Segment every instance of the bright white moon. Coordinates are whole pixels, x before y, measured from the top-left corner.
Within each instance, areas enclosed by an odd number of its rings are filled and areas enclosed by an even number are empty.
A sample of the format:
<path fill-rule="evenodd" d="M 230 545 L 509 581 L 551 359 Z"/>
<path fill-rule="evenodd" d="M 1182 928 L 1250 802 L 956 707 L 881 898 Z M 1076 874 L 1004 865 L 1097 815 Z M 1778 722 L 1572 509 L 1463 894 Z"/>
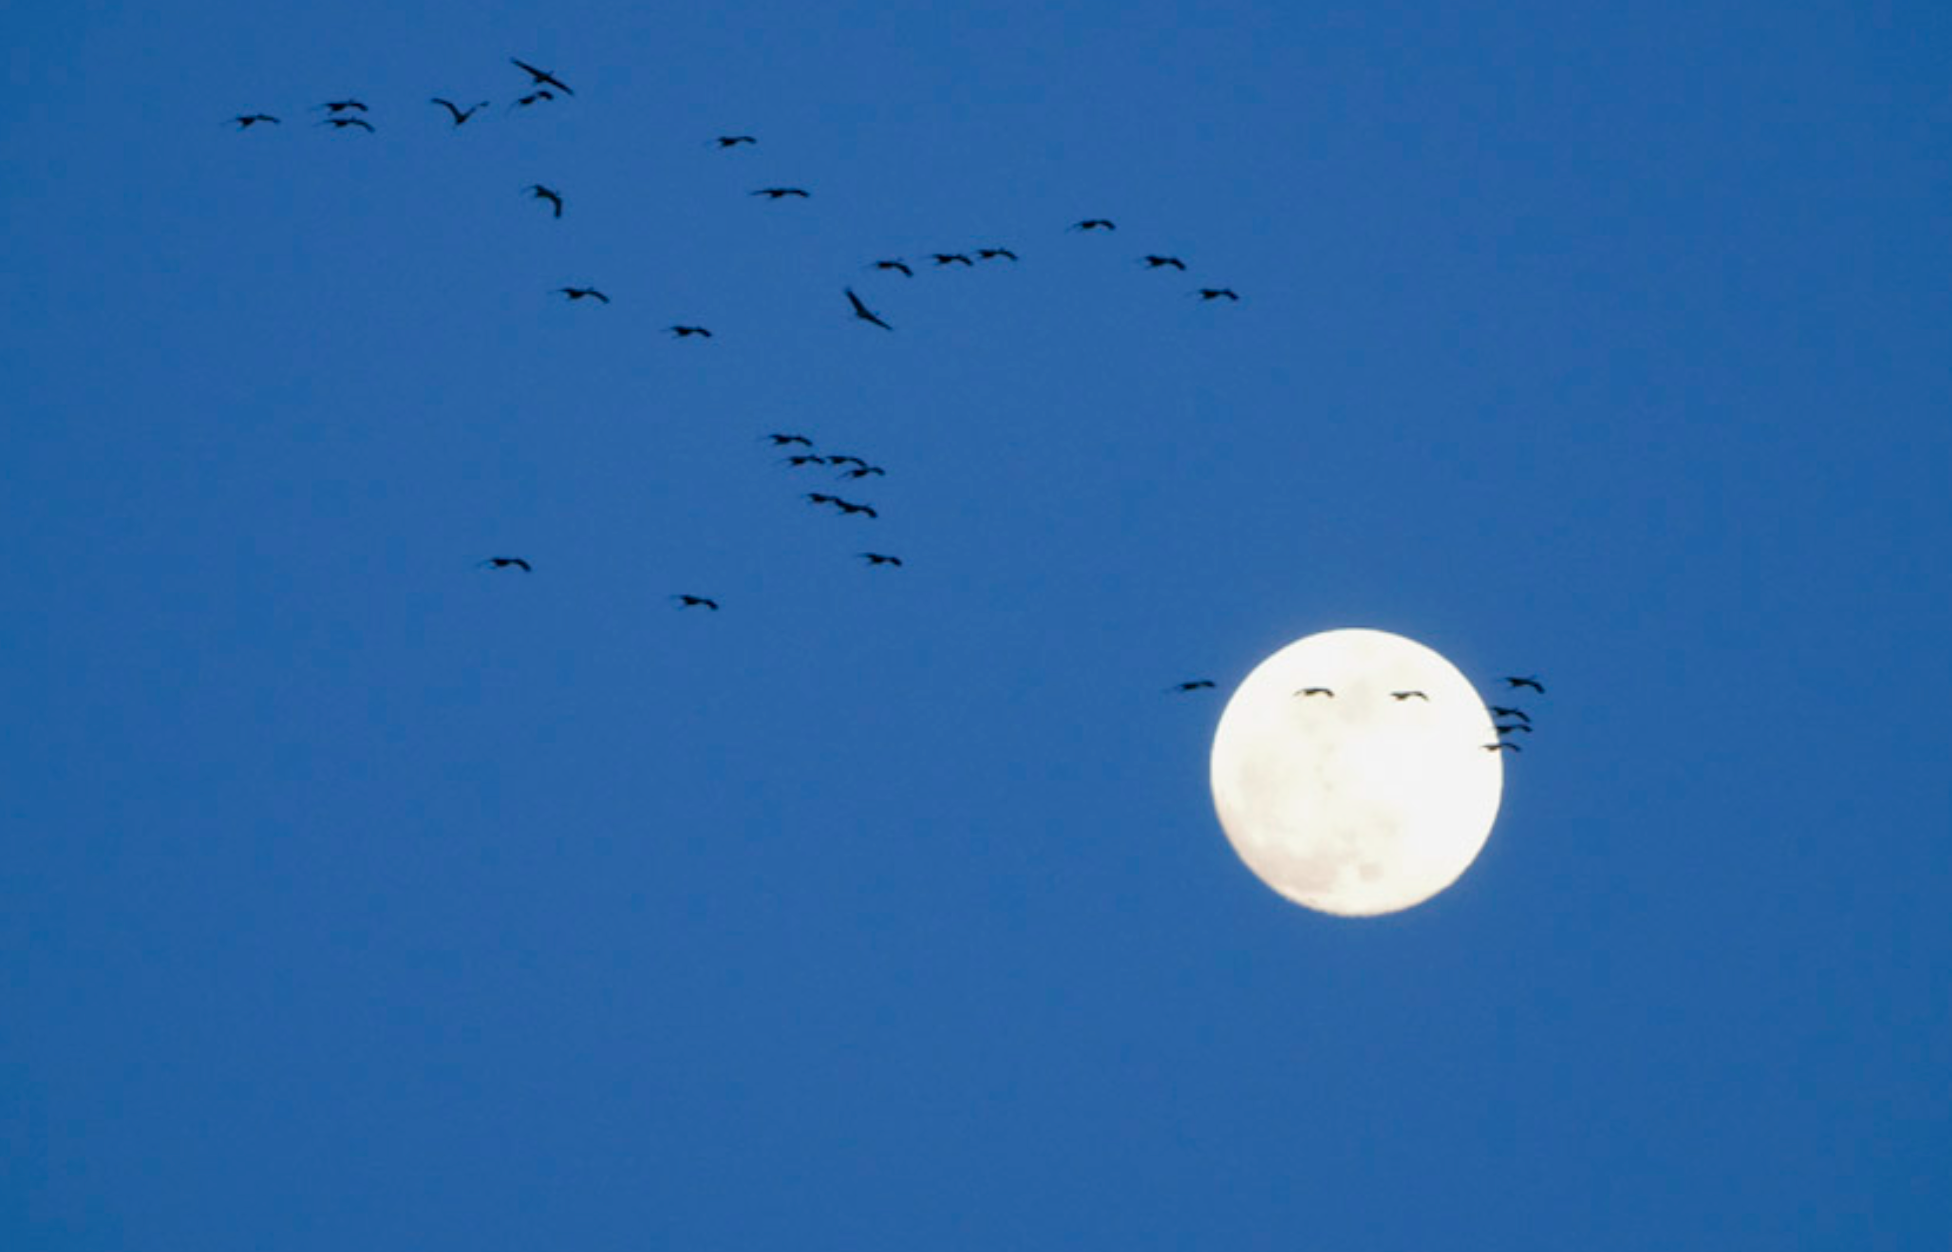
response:
<path fill-rule="evenodd" d="M 1269 656 L 1240 684 L 1221 717 L 1212 748 L 1211 783 L 1219 821 L 1236 851 L 1251 870 L 1277 892 L 1309 908 L 1347 917 L 1407 910 L 1445 889 L 1469 867 L 1490 835 L 1502 792 L 1503 753 L 1483 749 L 1498 739 L 1489 713 L 1472 684 L 1439 653 L 1401 636 L 1370 629 L 1342 629 L 1308 636 Z M 1315 687 L 1334 694 L 1297 694 Z"/>

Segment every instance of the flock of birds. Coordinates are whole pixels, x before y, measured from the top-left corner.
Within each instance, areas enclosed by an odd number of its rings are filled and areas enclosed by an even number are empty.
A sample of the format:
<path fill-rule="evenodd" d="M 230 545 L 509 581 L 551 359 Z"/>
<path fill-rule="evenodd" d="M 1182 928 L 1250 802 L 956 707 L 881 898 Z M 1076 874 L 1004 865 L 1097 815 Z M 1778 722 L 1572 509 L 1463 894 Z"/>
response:
<path fill-rule="evenodd" d="M 1489 709 L 1498 738 L 1495 742 L 1483 745 L 1483 750 L 1490 752 L 1522 752 L 1520 745 L 1507 739 L 1510 734 L 1533 734 L 1530 715 L 1522 709 L 1514 706 L 1490 705 Z M 1502 680 L 1510 690 L 1531 690 L 1541 695 L 1546 692 L 1541 680 L 1535 675 L 1521 676 L 1504 676 Z M 1168 693 L 1188 693 L 1217 688 L 1214 680 L 1202 678 L 1184 681 L 1167 688 Z M 1298 698 L 1335 698 L 1334 689 L 1322 686 L 1309 686 L 1298 689 L 1291 694 Z M 1413 699 L 1429 702 L 1429 694 L 1417 688 L 1390 692 L 1391 698 L 1400 703 Z"/>

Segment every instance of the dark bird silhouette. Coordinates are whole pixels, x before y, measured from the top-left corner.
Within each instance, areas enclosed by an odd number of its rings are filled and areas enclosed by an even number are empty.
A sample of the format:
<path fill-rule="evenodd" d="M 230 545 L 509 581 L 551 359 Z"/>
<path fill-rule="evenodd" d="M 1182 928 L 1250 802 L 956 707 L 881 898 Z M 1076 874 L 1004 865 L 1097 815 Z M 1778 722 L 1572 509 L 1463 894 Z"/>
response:
<path fill-rule="evenodd" d="M 1428 702 L 1428 695 L 1420 690 L 1410 690 L 1406 691 L 1391 692 L 1392 698 L 1400 702 L 1415 698 Z"/>
<path fill-rule="evenodd" d="M 1498 706 L 1490 706 L 1490 711 L 1495 717 L 1504 718 L 1516 718 L 1529 723 L 1531 718 L 1521 709 Z"/>
<path fill-rule="evenodd" d="M 885 554 L 868 552 L 858 554 L 867 560 L 870 567 L 885 565 L 900 567 L 904 564 L 899 557 Z"/>
<path fill-rule="evenodd" d="M 787 456 L 781 463 L 785 463 L 795 468 L 804 467 L 810 465 L 824 465 L 828 463 L 826 458 L 818 455 L 804 454 Z"/>
<path fill-rule="evenodd" d="M 865 460 L 851 454 L 830 454 L 825 458 L 830 465 L 843 465 L 850 464 L 858 466 L 864 466 L 868 464 Z"/>
<path fill-rule="evenodd" d="M 812 441 L 806 437 L 801 435 L 788 433 L 773 433 L 763 437 L 771 441 L 774 447 L 792 446 L 796 444 L 810 448 L 813 447 Z"/>
<path fill-rule="evenodd" d="M 448 110 L 452 117 L 454 126 L 458 127 L 466 123 L 477 111 L 488 106 L 489 101 L 482 101 L 464 110 L 445 98 L 430 98 L 430 103 L 442 106 Z"/>
<path fill-rule="evenodd" d="M 1545 694 L 1545 689 L 1535 675 L 1522 677 L 1508 676 L 1503 679 L 1511 689 L 1529 688 L 1541 694 Z"/>
<path fill-rule="evenodd" d="M 857 318 L 891 331 L 892 327 L 869 309 L 853 291 L 849 288 L 844 290 Z"/>
<path fill-rule="evenodd" d="M 870 465 L 863 465 L 844 472 L 840 477 L 844 479 L 855 480 L 863 479 L 870 476 L 885 476 L 886 471 L 882 467 Z"/>
<path fill-rule="evenodd" d="M 744 144 L 756 144 L 756 138 L 749 135 L 731 135 L 727 136 L 718 136 L 714 141 L 717 147 L 721 149 L 729 149 Z"/>
<path fill-rule="evenodd" d="M 559 218 L 563 215 L 564 203 L 560 192 L 540 184 L 533 184 L 523 189 L 527 192 L 532 193 L 533 198 L 551 203 L 554 211 L 553 216 Z"/>
<path fill-rule="evenodd" d="M 674 325 L 668 328 L 676 337 L 681 338 L 692 336 L 698 336 L 706 338 L 714 337 L 709 329 L 700 326 Z"/>
<path fill-rule="evenodd" d="M 566 295 L 571 302 L 589 298 L 593 298 L 605 304 L 610 303 L 610 298 L 600 291 L 594 288 L 566 287 L 555 290 Z"/>
<path fill-rule="evenodd" d="M 532 567 L 527 560 L 517 557 L 492 557 L 479 562 L 480 566 L 499 570 L 510 567 L 518 568 L 524 572 L 532 572 Z"/>
<path fill-rule="evenodd" d="M 1183 261 L 1177 257 L 1148 254 L 1140 259 L 1150 269 L 1156 269 L 1169 267 L 1184 272 L 1186 267 Z"/>
<path fill-rule="evenodd" d="M 337 130 L 344 130 L 350 127 L 358 127 L 370 133 L 375 132 L 375 127 L 363 118 L 356 116 L 333 116 L 322 120 L 320 125 L 328 125 Z"/>
<path fill-rule="evenodd" d="M 913 269 L 901 259 L 886 259 L 875 261 L 872 265 L 873 269 L 884 271 L 897 271 L 908 277 L 913 277 Z"/>
<path fill-rule="evenodd" d="M 364 113 L 370 110 L 365 104 L 355 99 L 345 99 L 337 101 L 326 102 L 316 107 L 325 109 L 334 114 L 338 114 L 350 110 Z"/>
<path fill-rule="evenodd" d="M 1503 741 L 1482 746 L 1484 750 L 1494 752 L 1505 750 L 1516 752 L 1521 752 L 1522 748 L 1516 744 Z"/>
<path fill-rule="evenodd" d="M 933 257 L 937 266 L 942 266 L 958 262 L 973 268 L 973 261 L 966 255 L 958 253 L 953 254 L 933 253 Z"/>
<path fill-rule="evenodd" d="M 710 598 L 683 593 L 674 595 L 673 599 L 678 601 L 681 609 L 701 606 L 716 612 L 720 606 L 716 601 Z"/>
<path fill-rule="evenodd" d="M 1295 695 L 1307 697 L 1318 696 L 1324 696 L 1330 698 L 1334 698 L 1335 693 L 1330 689 L 1322 687 L 1310 687 L 1295 691 Z"/>
<path fill-rule="evenodd" d="M 1215 689 L 1215 681 L 1202 679 L 1182 682 L 1166 689 L 1168 693 L 1181 693 L 1204 689 Z"/>
<path fill-rule="evenodd" d="M 878 518 L 878 513 L 873 507 L 863 504 L 851 503 L 842 499 L 835 498 L 832 502 L 845 515 L 862 514 L 870 518 Z"/>
<path fill-rule="evenodd" d="M 759 189 L 748 193 L 754 196 L 763 196 L 776 201 L 787 197 L 810 198 L 810 193 L 803 189 L 790 187 L 776 187 Z"/>
<path fill-rule="evenodd" d="M 1210 301 L 1221 299 L 1238 302 L 1240 298 L 1231 288 L 1200 288 L 1197 293 L 1203 301 Z"/>
<path fill-rule="evenodd" d="M 1014 262 L 1019 259 L 1015 253 L 1009 249 L 1000 247 L 978 248 L 977 257 L 982 260 L 1005 259 Z"/>
<path fill-rule="evenodd" d="M 265 113 L 260 112 L 252 114 L 237 116 L 229 120 L 236 122 L 240 130 L 248 130 L 252 125 L 260 123 L 281 124 L 279 118 Z"/>
<path fill-rule="evenodd" d="M 816 492 L 808 492 L 805 497 L 809 502 L 819 505 L 839 502 L 839 498 L 833 495 Z"/>
<path fill-rule="evenodd" d="M 554 76 L 552 72 L 539 69 L 511 56 L 511 62 L 531 75 L 533 85 L 539 87 L 552 87 L 567 95 L 575 95 L 571 88 Z"/>
<path fill-rule="evenodd" d="M 510 107 L 529 107 L 541 102 L 553 101 L 555 98 L 554 94 L 545 88 L 521 97 L 514 101 Z"/>
<path fill-rule="evenodd" d="M 1072 225 L 1069 229 L 1084 231 L 1101 230 L 1112 231 L 1117 228 L 1111 220 L 1094 218 L 1082 220 Z"/>
<path fill-rule="evenodd" d="M 1501 736 L 1516 732 L 1521 732 L 1529 734 L 1534 732 L 1531 726 L 1520 723 L 1513 723 L 1509 724 L 1494 724 L 1494 729 Z"/>

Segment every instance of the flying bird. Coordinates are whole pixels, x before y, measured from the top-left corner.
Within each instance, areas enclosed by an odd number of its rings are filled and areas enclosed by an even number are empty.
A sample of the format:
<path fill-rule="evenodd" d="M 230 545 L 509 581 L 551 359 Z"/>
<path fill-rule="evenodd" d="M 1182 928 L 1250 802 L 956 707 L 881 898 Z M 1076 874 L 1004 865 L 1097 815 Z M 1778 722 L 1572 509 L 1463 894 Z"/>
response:
<path fill-rule="evenodd" d="M 748 194 L 755 196 L 763 196 L 776 201 L 787 197 L 810 198 L 810 193 L 803 189 L 788 187 L 775 187 L 755 190 Z"/>
<path fill-rule="evenodd" d="M 1019 259 L 1015 253 L 1008 248 L 996 247 L 978 249 L 977 255 L 978 259 L 986 260 L 1002 258 L 1014 262 Z"/>
<path fill-rule="evenodd" d="M 816 492 L 810 492 L 805 495 L 808 501 L 817 505 L 832 503 L 838 503 L 839 498 L 833 495 Z"/>
<path fill-rule="evenodd" d="M 610 303 L 610 298 L 600 291 L 594 288 L 580 288 L 567 286 L 555 290 L 567 296 L 569 300 L 573 302 L 588 298 L 593 298 L 605 304 Z"/>
<path fill-rule="evenodd" d="M 1165 690 L 1170 693 L 1183 693 L 1198 690 L 1215 688 L 1215 681 L 1202 679 L 1181 682 Z"/>
<path fill-rule="evenodd" d="M 1516 752 L 1522 752 L 1522 748 L 1517 743 L 1500 742 L 1482 745 L 1483 750 L 1494 752 L 1505 750 Z"/>
<path fill-rule="evenodd" d="M 539 69 L 511 56 L 511 62 L 531 75 L 533 85 L 539 87 L 553 87 L 568 95 L 575 95 L 571 88 L 554 76 L 552 72 Z"/>
<path fill-rule="evenodd" d="M 1330 698 L 1334 698 L 1335 693 L 1330 689 L 1323 687 L 1309 687 L 1295 691 L 1294 695 L 1307 697 L 1318 696 L 1324 696 Z"/>
<path fill-rule="evenodd" d="M 835 497 L 832 502 L 845 515 L 863 514 L 870 518 L 878 518 L 878 512 L 870 505 L 852 503 Z"/>
<path fill-rule="evenodd" d="M 1517 718 L 1529 723 L 1531 718 L 1521 709 L 1498 706 L 1490 706 L 1489 710 L 1495 717 L 1504 718 Z"/>
<path fill-rule="evenodd" d="M 1221 299 L 1238 302 L 1240 298 L 1231 288 L 1199 288 L 1197 293 L 1203 301 L 1210 301 Z"/>
<path fill-rule="evenodd" d="M 867 462 L 860 457 L 849 454 L 830 454 L 826 457 L 827 463 L 834 465 L 841 465 L 850 464 L 858 466 L 867 466 Z"/>
<path fill-rule="evenodd" d="M 869 309 L 851 289 L 847 288 L 845 292 L 857 318 L 869 322 L 886 330 L 894 329 Z"/>
<path fill-rule="evenodd" d="M 1542 695 L 1546 691 L 1536 676 L 1526 676 L 1520 677 L 1508 676 L 1503 679 L 1511 689 L 1530 688 Z"/>
<path fill-rule="evenodd" d="M 901 259 L 884 259 L 873 262 L 872 269 L 884 271 L 897 271 L 908 277 L 913 277 L 913 269 Z"/>
<path fill-rule="evenodd" d="M 786 457 L 781 463 L 785 463 L 795 468 L 799 468 L 809 465 L 823 465 L 828 463 L 826 458 L 818 455 L 804 454 L 797 454 Z"/>
<path fill-rule="evenodd" d="M 511 104 L 511 108 L 532 106 L 540 102 L 551 101 L 555 99 L 554 94 L 546 89 L 542 89 L 519 98 Z"/>
<path fill-rule="evenodd" d="M 375 127 L 363 118 L 356 116 L 331 116 L 321 121 L 320 125 L 330 125 L 336 130 L 344 130 L 350 127 L 358 127 L 370 133 L 375 132 Z"/>
<path fill-rule="evenodd" d="M 1100 229 L 1107 231 L 1112 231 L 1116 229 L 1115 223 L 1107 219 L 1095 218 L 1082 220 L 1072 225 L 1069 229 L 1081 231 L 1088 231 Z"/>
<path fill-rule="evenodd" d="M 248 130 L 253 124 L 262 123 L 281 124 L 279 118 L 265 113 L 260 112 L 246 115 L 239 115 L 229 120 L 236 122 L 240 130 Z"/>
<path fill-rule="evenodd" d="M 1416 698 L 1428 702 L 1428 695 L 1420 690 L 1391 692 L 1392 698 L 1400 702 L 1406 701 L 1411 698 Z"/>
<path fill-rule="evenodd" d="M 688 594 L 681 594 L 672 595 L 673 599 L 678 601 L 681 609 L 701 606 L 716 612 L 720 606 L 714 599 Z"/>
<path fill-rule="evenodd" d="M 478 563 L 479 566 L 492 568 L 497 570 L 512 567 L 518 568 L 524 572 L 532 572 L 532 568 L 529 562 L 522 558 L 516 557 L 490 557 Z"/>
<path fill-rule="evenodd" d="M 447 109 L 452 116 L 454 126 L 458 127 L 466 123 L 477 111 L 488 106 L 489 101 L 482 101 L 464 110 L 449 100 L 437 97 L 430 99 L 430 103 L 442 106 Z"/>
<path fill-rule="evenodd" d="M 531 193 L 535 199 L 546 201 L 552 204 L 554 211 L 553 216 L 559 219 L 563 215 L 564 203 L 560 192 L 540 184 L 533 184 L 523 189 Z"/>
<path fill-rule="evenodd" d="M 361 112 L 369 111 L 365 104 L 355 99 L 345 99 L 337 101 L 326 102 L 315 107 L 325 109 L 334 114 L 341 113 L 350 110 Z"/>
<path fill-rule="evenodd" d="M 1528 725 L 1520 723 L 1513 723 L 1509 724 L 1497 724 L 1493 726 L 1497 733 L 1502 736 L 1513 732 L 1534 733 L 1533 728 Z"/>
<path fill-rule="evenodd" d="M 812 441 L 806 437 L 801 435 L 788 433 L 773 433 L 763 437 L 768 440 L 776 447 L 782 447 L 798 444 L 809 448 L 813 447 Z"/>
<path fill-rule="evenodd" d="M 966 255 L 958 253 L 951 254 L 939 253 L 932 253 L 937 267 L 959 262 L 967 266 L 973 266 L 973 261 Z"/>
<path fill-rule="evenodd" d="M 872 476 L 885 476 L 886 471 L 882 467 L 870 465 L 863 465 L 846 471 L 840 477 L 844 479 L 857 480 Z"/>
<path fill-rule="evenodd" d="M 899 557 L 885 554 L 868 552 L 858 554 L 867 560 L 870 567 L 885 565 L 900 567 L 904 564 Z"/>
<path fill-rule="evenodd" d="M 1186 267 L 1183 261 L 1177 257 L 1148 254 L 1140 259 L 1150 269 L 1156 269 L 1169 267 L 1184 272 Z"/>
<path fill-rule="evenodd" d="M 744 144 L 756 144 L 756 138 L 749 135 L 730 135 L 728 136 L 719 136 L 713 141 L 719 149 L 729 149 Z"/>
<path fill-rule="evenodd" d="M 714 337 L 709 329 L 700 326 L 674 325 L 668 328 L 676 337 L 681 338 L 692 336 L 698 336 L 706 338 Z"/>

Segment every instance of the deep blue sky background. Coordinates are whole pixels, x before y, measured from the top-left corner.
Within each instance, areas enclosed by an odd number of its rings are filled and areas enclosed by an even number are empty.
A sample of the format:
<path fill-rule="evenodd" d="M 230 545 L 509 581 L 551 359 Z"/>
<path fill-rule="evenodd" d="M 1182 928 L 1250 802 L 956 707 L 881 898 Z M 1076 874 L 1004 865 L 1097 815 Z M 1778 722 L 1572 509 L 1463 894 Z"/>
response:
<path fill-rule="evenodd" d="M 7 576 L 0 598 L 0 1245 L 25 1249 L 1036 1248 L 1689 1249 L 1942 1246 L 1952 1223 L 1952 932 L 1947 707 L 1952 12 L 1937 4 L 979 5 L 258 5 L 36 5 L 8 15 L 0 435 Z M 1536 669 L 1550 685 L 1485 855 L 1455 888 L 1407 915 L 1338 921 L 1287 905 L 1239 866 L 1211 816 L 1205 754 L 1227 690 L 1280 644 L 1347 624 L 1398 630 L 1441 650 L 1480 683 Z M 873 522 L 814 510 L 759 436 L 781 429 L 879 462 Z M 886 277 L 871 259 L 1006 244 L 1021 264 Z M 511 54 L 558 70 L 576 98 L 518 113 Z M 376 135 L 331 133 L 309 106 L 348 93 L 369 102 Z M 496 103 L 458 132 L 427 97 Z M 570 199 L 560 223 L 520 190 L 539 180 Z M 852 283 L 898 330 L 850 321 Z M 615 303 L 569 305 L 550 289 L 587 281 Z M 1184 255 L 1187 276 L 1143 272 L 1144 251 Z M 263 108 L 285 122 L 239 134 L 222 119 Z M 474 567 L 496 553 L 533 560 L 531 577 Z M 745 193 L 777 182 L 814 192 L 775 206 Z M 675 611 L 673 592 L 718 596 L 719 614 Z M 1192 299 L 1203 283 L 1236 286 L 1237 307 Z"/>

